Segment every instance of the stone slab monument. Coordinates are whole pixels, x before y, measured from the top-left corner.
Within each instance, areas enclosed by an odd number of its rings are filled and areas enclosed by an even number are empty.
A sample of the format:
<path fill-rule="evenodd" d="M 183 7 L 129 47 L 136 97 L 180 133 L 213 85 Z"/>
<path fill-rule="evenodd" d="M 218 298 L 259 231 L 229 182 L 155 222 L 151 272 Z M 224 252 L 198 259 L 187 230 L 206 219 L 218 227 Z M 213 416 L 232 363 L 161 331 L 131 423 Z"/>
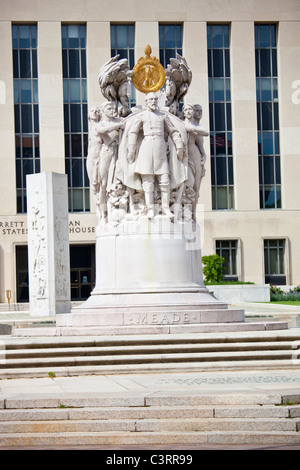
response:
<path fill-rule="evenodd" d="M 30 311 L 30 316 L 47 316 L 54 317 L 59 313 L 70 312 L 71 307 L 70 298 L 70 273 L 69 250 L 68 205 L 67 175 L 47 172 L 37 174 L 27 175 L 28 249 Z"/>
<path fill-rule="evenodd" d="M 100 108 L 92 108 L 89 113 L 90 137 L 87 159 L 87 170 L 97 210 L 96 249 L 96 285 L 89 299 L 69 314 L 57 316 L 57 326 L 135 326 L 156 325 L 158 332 L 161 325 L 199 325 L 205 323 L 244 322 L 243 310 L 231 310 L 226 303 L 221 302 L 211 295 L 203 282 L 200 227 L 196 220 L 196 210 L 202 180 L 205 174 L 205 164 L 206 158 L 203 141 L 210 133 L 201 126 L 202 109 L 200 105 L 186 103 L 180 112 L 180 103 L 187 92 L 192 79 L 192 73 L 185 59 L 177 54 L 165 70 L 156 57 L 151 57 L 151 46 L 145 46 L 145 57 L 141 57 L 134 68 L 130 70 L 126 59 L 112 58 L 99 70 L 99 82 L 102 93 L 106 100 Z M 130 107 L 130 95 L 131 83 L 146 96 L 144 106 Z"/>

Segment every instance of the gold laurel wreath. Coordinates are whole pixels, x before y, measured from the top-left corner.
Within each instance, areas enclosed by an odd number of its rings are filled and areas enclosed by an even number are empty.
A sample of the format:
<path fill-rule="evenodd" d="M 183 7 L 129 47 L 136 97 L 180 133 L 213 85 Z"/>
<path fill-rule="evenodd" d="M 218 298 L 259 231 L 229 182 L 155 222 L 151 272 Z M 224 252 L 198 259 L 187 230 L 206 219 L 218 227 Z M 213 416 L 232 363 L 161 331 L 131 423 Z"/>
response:
<path fill-rule="evenodd" d="M 135 88 L 140 91 L 146 94 L 151 92 L 155 92 L 161 89 L 165 82 L 166 76 L 164 68 L 156 57 L 151 57 L 152 50 L 149 44 L 144 49 L 145 57 L 139 58 L 133 70 L 132 81 Z"/>

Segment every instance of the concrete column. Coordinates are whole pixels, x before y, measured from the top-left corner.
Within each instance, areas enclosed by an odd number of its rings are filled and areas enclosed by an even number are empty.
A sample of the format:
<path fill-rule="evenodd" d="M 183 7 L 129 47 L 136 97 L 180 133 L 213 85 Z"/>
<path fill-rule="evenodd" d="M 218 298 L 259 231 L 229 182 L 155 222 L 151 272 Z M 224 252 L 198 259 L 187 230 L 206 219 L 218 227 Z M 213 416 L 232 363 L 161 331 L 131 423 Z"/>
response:
<path fill-rule="evenodd" d="M 254 22 L 249 22 L 233 22 L 231 26 L 231 49 L 230 53 L 231 65 L 231 85 L 233 144 L 234 181 L 235 191 L 235 209 L 242 210 L 259 210 L 259 186 L 258 163 L 257 128 L 256 105 L 256 86 L 255 63 Z"/>
<path fill-rule="evenodd" d="M 290 278 L 288 282 L 292 284 L 297 284 L 300 277 L 299 259 L 300 255 L 299 236 L 299 212 L 300 202 L 300 195 L 299 190 L 294 188 L 299 188 L 299 166 L 300 144 L 300 37 L 299 22 L 290 22 L 281 21 L 278 26 L 278 56 L 279 119 L 282 195 L 282 208 L 291 213 L 291 219 L 288 225 L 290 236 L 290 245 L 291 250 L 290 263 Z M 282 231 L 285 235 L 289 231 L 282 224 Z"/>
<path fill-rule="evenodd" d="M 87 82 L 88 104 L 89 109 L 93 106 L 98 106 L 106 100 L 102 95 L 98 81 L 98 72 L 101 66 L 109 60 L 111 56 L 110 45 L 110 22 L 87 22 L 87 42 L 86 46 L 87 50 Z"/>
<path fill-rule="evenodd" d="M 206 22 L 185 22 L 183 30 L 183 56 L 185 57 L 193 75 L 191 84 L 188 92 L 184 100 L 186 103 L 197 104 L 201 104 L 203 109 L 203 118 L 200 124 L 209 131 L 209 107 L 208 84 L 207 51 L 207 29 Z M 205 168 L 206 168 L 206 174 L 201 184 L 199 202 L 198 200 L 199 207 L 197 213 L 203 210 L 207 211 L 211 210 L 212 205 L 211 198 L 211 176 L 210 153 L 210 146 L 209 137 L 204 137 L 204 146 L 207 157 Z"/>
<path fill-rule="evenodd" d="M 144 50 L 146 45 L 149 44 L 152 49 L 151 57 L 156 56 L 159 60 L 159 25 L 157 21 L 149 22 L 145 21 L 141 22 L 137 21 L 135 24 L 135 63 L 137 63 L 138 59 L 145 56 Z M 140 105 L 144 104 L 145 95 L 137 90 L 136 91 L 136 104 Z"/>
<path fill-rule="evenodd" d="M 0 23 L 0 46 L 1 66 L 0 89 L 0 161 L 1 169 L 0 176 L 1 198 L 1 215 L 10 215 L 16 213 L 16 190 L 15 161 L 15 145 L 14 122 L 14 106 L 13 83 L 12 37 L 11 28 L 11 21 L 4 21 Z"/>
<path fill-rule="evenodd" d="M 69 250 L 68 205 L 67 175 L 47 172 L 27 176 L 28 236 L 28 250 L 30 310 L 30 316 L 48 316 L 52 317 L 59 313 L 65 313 L 70 312 L 70 273 Z"/>
<path fill-rule="evenodd" d="M 282 205 L 283 209 L 299 210 L 300 205 L 300 192 L 294 190 L 299 184 L 299 175 L 296 169 L 299 161 L 300 147 L 300 36 L 299 23 L 280 21 L 278 28 L 278 66 L 279 110 L 280 145 L 281 167 L 282 195 Z"/>
<path fill-rule="evenodd" d="M 63 105 L 62 53 L 61 40 L 61 22 L 40 22 L 38 25 L 38 70 L 39 104 L 40 138 L 41 171 L 50 171 L 65 172 L 64 145 L 64 128 Z"/>

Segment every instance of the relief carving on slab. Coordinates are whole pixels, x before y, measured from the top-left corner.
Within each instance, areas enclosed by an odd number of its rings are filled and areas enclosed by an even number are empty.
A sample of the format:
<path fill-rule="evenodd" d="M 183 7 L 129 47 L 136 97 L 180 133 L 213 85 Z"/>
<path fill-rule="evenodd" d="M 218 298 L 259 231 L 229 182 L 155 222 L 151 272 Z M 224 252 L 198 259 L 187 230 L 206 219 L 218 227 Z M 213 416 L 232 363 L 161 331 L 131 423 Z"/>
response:
<path fill-rule="evenodd" d="M 68 221 L 63 221 L 59 213 L 59 208 L 55 216 L 54 226 L 55 228 L 54 236 L 55 242 L 54 246 L 55 254 L 54 252 L 55 262 L 55 276 L 56 292 L 57 300 L 63 300 L 68 298 L 69 292 L 69 267 L 65 262 L 68 258 L 67 250 L 69 249 L 69 242 L 67 234 Z"/>
<path fill-rule="evenodd" d="M 47 261 L 46 252 L 46 239 L 45 216 L 41 215 L 44 213 L 41 207 L 42 203 L 38 201 L 39 192 L 36 189 L 35 193 L 38 199 L 32 207 L 33 220 L 32 221 L 32 231 L 33 235 L 31 241 L 30 240 L 33 255 L 32 256 L 34 260 L 33 265 L 33 270 L 32 270 L 35 281 L 33 284 L 35 288 L 34 296 L 38 299 L 47 298 L 47 278 L 46 265 Z"/>
<path fill-rule="evenodd" d="M 192 80 L 192 73 L 185 59 L 178 54 L 170 62 L 165 71 L 157 58 L 151 56 L 151 46 L 145 46 L 145 57 L 140 58 L 133 70 L 129 70 L 128 61 L 115 56 L 99 69 L 99 83 L 102 94 L 107 101 L 98 108 L 92 107 L 89 112 L 89 145 L 87 159 L 87 171 L 97 210 L 98 226 L 109 224 L 116 226 L 126 221 L 138 221 L 141 216 L 151 219 L 160 214 L 174 221 L 196 220 L 196 206 L 199 196 L 201 182 L 205 174 L 205 165 L 206 157 L 202 139 L 210 134 L 200 124 L 202 109 L 200 105 L 186 104 L 180 112 L 181 101 L 187 93 Z M 146 94 L 144 106 L 130 107 L 130 96 L 131 82 L 139 90 Z"/>

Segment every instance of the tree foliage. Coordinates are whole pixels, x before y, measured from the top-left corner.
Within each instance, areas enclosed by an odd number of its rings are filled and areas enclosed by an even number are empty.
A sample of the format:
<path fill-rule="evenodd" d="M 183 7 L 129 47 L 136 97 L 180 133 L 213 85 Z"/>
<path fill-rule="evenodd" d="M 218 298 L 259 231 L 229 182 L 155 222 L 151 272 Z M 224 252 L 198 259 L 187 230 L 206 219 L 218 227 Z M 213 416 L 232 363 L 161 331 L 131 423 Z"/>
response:
<path fill-rule="evenodd" d="M 225 268 L 221 264 L 225 261 L 223 257 L 221 257 L 218 255 L 210 255 L 208 256 L 203 256 L 202 258 L 202 262 L 204 266 L 203 269 L 203 273 L 205 277 L 205 282 L 208 283 L 217 283 L 221 282 L 224 278 L 224 274 Z"/>

